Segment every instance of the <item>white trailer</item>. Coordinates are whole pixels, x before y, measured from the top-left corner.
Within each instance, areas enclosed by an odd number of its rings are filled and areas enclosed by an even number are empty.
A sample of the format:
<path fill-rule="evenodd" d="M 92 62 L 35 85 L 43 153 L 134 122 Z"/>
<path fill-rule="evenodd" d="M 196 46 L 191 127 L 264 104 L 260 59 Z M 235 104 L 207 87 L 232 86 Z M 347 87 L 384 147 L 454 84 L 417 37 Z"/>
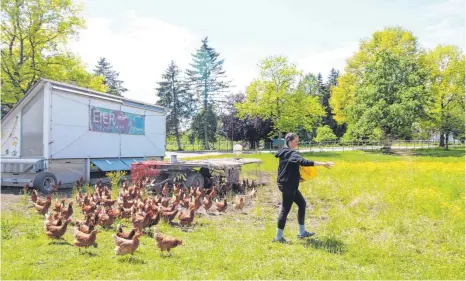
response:
<path fill-rule="evenodd" d="M 35 187 L 46 193 L 50 192 L 53 185 L 61 181 L 63 186 L 71 186 L 82 177 L 90 183 L 92 174 L 104 174 L 108 171 L 129 170 L 133 162 L 152 159 L 161 160 L 165 155 L 165 141 L 166 137 L 165 108 L 87 89 L 41 78 L 9 112 L 1 121 L 2 128 L 1 147 L 1 186 L 26 186 Z"/>

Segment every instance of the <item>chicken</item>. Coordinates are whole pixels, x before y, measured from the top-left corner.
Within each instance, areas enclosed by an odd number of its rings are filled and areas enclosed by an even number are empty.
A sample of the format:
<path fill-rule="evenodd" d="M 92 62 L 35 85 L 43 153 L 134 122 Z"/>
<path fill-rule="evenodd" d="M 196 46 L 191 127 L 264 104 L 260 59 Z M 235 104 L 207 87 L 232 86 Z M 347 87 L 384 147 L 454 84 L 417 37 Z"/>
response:
<path fill-rule="evenodd" d="M 121 218 L 124 218 L 129 219 L 131 217 L 131 213 L 133 211 L 129 208 L 127 209 L 122 206 L 124 205 L 120 205 L 119 209 Z"/>
<path fill-rule="evenodd" d="M 218 212 L 225 212 L 225 211 L 227 208 L 227 200 L 225 199 L 224 198 L 223 202 L 218 202 L 218 199 L 216 202 L 216 208 Z"/>
<path fill-rule="evenodd" d="M 133 227 L 141 231 L 146 227 L 147 227 L 150 221 L 151 216 L 153 215 L 152 211 L 150 211 L 143 216 L 145 217 L 138 217 L 135 215 L 132 216 L 132 221 Z"/>
<path fill-rule="evenodd" d="M 52 186 L 52 191 L 54 192 L 58 192 L 62 184 L 61 179 L 58 183 L 58 184 Z"/>
<path fill-rule="evenodd" d="M 58 199 L 56 199 L 53 207 L 53 211 L 60 212 L 63 205 L 63 207 L 64 207 L 66 199 L 65 201 L 65 199 L 60 202 L 59 203 Z"/>
<path fill-rule="evenodd" d="M 67 226 L 71 221 L 71 219 L 67 219 L 61 226 L 54 226 L 48 225 L 46 228 L 46 235 L 51 238 L 59 239 L 60 238 L 65 234 L 67 227 Z"/>
<path fill-rule="evenodd" d="M 209 196 L 205 196 L 207 197 L 204 197 L 203 201 L 203 205 L 206 211 L 210 209 L 212 207 L 213 203 L 212 198 Z"/>
<path fill-rule="evenodd" d="M 190 209 L 187 213 L 186 211 L 180 213 L 179 218 L 179 223 L 181 226 L 185 226 L 186 225 L 190 226 L 193 221 L 194 217 L 195 211 L 194 209 Z"/>
<path fill-rule="evenodd" d="M 169 184 L 165 184 L 163 187 L 162 191 L 162 195 L 163 197 L 167 197 L 169 192 L 168 185 Z"/>
<path fill-rule="evenodd" d="M 167 251 L 171 257 L 170 249 L 177 247 L 178 245 L 182 245 L 182 240 L 167 236 L 160 233 L 159 231 L 157 234 L 154 226 L 155 239 L 155 243 L 156 245 L 160 250 L 163 255 L 163 251 Z"/>
<path fill-rule="evenodd" d="M 196 211 L 200 208 L 202 204 L 200 200 L 200 196 L 196 196 L 193 201 L 189 204 L 189 209 L 194 209 Z"/>
<path fill-rule="evenodd" d="M 115 255 L 122 255 L 129 254 L 133 255 L 133 254 L 137 249 L 139 245 L 139 239 L 142 234 L 140 231 L 135 234 L 131 240 L 118 237 L 115 233 L 111 236 L 114 238 L 116 246 L 114 250 L 115 251 Z"/>
<path fill-rule="evenodd" d="M 256 190 L 254 187 L 248 194 L 249 197 L 256 197 Z"/>
<path fill-rule="evenodd" d="M 130 232 L 123 232 L 123 230 L 120 224 L 118 224 L 117 229 L 117 231 L 116 235 L 121 238 L 128 239 L 132 239 L 136 233 L 137 229 L 133 228 Z"/>
<path fill-rule="evenodd" d="M 35 208 L 38 213 L 44 215 L 48 212 L 48 210 L 51 205 L 51 196 L 49 196 L 48 195 L 47 200 L 43 206 L 38 204 L 38 202 L 35 203 Z"/>
<path fill-rule="evenodd" d="M 161 217 L 161 213 L 159 212 L 156 213 L 156 214 L 151 217 L 148 227 L 149 225 L 149 227 L 157 225 L 159 222 Z"/>
<path fill-rule="evenodd" d="M 217 190 L 215 186 L 212 188 L 212 190 L 208 196 L 208 197 L 212 199 L 213 198 L 217 195 Z"/>
<path fill-rule="evenodd" d="M 244 206 L 244 198 L 242 197 L 240 197 L 239 200 L 236 200 L 235 205 L 235 209 L 238 210 L 242 211 L 242 210 Z"/>
<path fill-rule="evenodd" d="M 74 245 L 81 248 L 81 247 L 85 247 L 86 248 L 94 244 L 94 243 L 96 239 L 96 235 L 98 232 L 98 230 L 92 230 L 89 234 L 79 231 L 79 230 L 76 226 L 74 229 L 74 235 L 75 239 L 74 241 Z"/>
<path fill-rule="evenodd" d="M 32 189 L 31 194 L 31 199 L 33 203 L 36 203 L 38 198 L 37 191 L 34 189 Z"/>
<path fill-rule="evenodd" d="M 37 197 L 35 204 L 42 206 L 44 206 L 48 200 L 50 196 L 50 201 L 51 199 L 51 195 L 49 195 L 45 198 L 43 198 Z M 36 193 L 37 195 L 37 190 Z"/>
<path fill-rule="evenodd" d="M 94 224 L 92 223 L 87 223 L 79 221 L 76 221 L 76 226 L 80 232 L 82 232 L 87 234 L 91 233 L 94 229 Z"/>
<path fill-rule="evenodd" d="M 73 202 L 71 201 L 68 206 L 68 208 L 63 208 L 62 206 L 61 211 L 61 216 L 65 218 L 66 219 L 68 219 L 73 213 L 73 206 L 72 208 Z"/>
<path fill-rule="evenodd" d="M 175 210 L 167 212 L 165 212 L 161 213 L 162 216 L 165 222 L 170 222 L 175 218 L 178 213 L 178 211 L 180 210 L 176 209 Z"/>
<path fill-rule="evenodd" d="M 54 213 L 53 215 L 46 214 L 45 217 L 45 221 L 44 223 L 46 230 L 48 225 L 57 226 L 61 226 L 63 222 L 63 221 L 60 217 L 59 213 L 55 212 Z"/>

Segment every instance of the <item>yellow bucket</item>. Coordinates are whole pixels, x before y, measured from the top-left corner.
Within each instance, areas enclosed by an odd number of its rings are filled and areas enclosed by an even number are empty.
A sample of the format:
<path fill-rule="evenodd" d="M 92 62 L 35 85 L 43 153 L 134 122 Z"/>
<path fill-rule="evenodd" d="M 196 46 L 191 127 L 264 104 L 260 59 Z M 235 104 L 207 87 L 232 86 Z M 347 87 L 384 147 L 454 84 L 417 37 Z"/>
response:
<path fill-rule="evenodd" d="M 302 180 L 307 181 L 317 176 L 317 170 L 315 166 L 300 166 L 300 176 Z"/>

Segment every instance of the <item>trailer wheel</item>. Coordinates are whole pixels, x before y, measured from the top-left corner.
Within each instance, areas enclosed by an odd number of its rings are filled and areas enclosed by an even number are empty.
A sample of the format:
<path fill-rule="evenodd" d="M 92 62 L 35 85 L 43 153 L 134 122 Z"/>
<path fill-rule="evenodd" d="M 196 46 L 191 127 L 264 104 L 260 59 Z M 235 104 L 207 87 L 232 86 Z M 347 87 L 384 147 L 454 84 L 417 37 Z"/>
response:
<path fill-rule="evenodd" d="M 188 174 L 187 179 L 187 185 L 190 187 L 194 185 L 204 188 L 204 177 L 200 174 L 196 172 L 192 172 Z"/>
<path fill-rule="evenodd" d="M 35 176 L 33 182 L 34 187 L 38 189 L 43 193 L 45 194 L 49 194 L 52 190 L 53 186 L 56 185 L 57 181 L 55 175 L 49 172 L 41 172 Z"/>

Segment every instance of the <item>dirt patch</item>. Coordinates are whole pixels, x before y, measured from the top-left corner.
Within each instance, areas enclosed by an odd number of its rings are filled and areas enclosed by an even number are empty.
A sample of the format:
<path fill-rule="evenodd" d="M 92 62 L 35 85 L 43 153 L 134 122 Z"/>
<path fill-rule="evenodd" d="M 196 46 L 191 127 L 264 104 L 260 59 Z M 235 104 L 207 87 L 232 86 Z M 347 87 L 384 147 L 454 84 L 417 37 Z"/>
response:
<path fill-rule="evenodd" d="M 23 187 L 1 187 L 1 212 L 15 210 L 15 206 L 19 203 L 23 197 Z M 60 192 L 52 194 L 53 198 L 63 199 L 67 198 L 68 199 L 72 197 L 72 189 L 70 188 L 68 189 L 64 189 L 60 190 Z M 40 196 L 44 196 L 42 193 Z"/>

